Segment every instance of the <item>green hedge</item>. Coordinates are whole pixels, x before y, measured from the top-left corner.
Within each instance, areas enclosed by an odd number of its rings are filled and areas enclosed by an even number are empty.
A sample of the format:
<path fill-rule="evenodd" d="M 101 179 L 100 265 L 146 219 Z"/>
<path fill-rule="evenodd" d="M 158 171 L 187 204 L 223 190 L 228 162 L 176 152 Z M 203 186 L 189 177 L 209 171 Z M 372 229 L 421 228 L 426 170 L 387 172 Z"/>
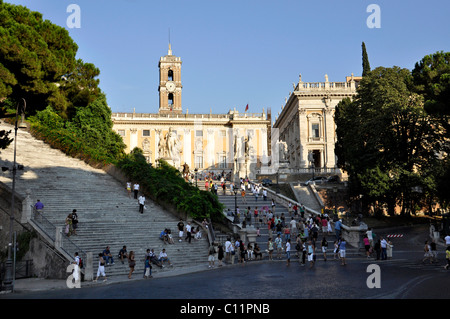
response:
<path fill-rule="evenodd" d="M 205 218 L 209 218 L 214 222 L 223 222 L 223 204 L 220 203 L 217 196 L 211 192 L 200 190 L 196 187 L 186 182 L 182 177 L 180 172 L 163 160 L 160 160 L 157 169 L 147 163 L 139 148 L 135 149 L 116 164 L 118 168 L 122 170 L 130 180 L 137 182 L 147 195 L 157 202 L 162 201 L 173 205 L 177 210 L 187 212 L 190 217 L 199 220 Z"/>

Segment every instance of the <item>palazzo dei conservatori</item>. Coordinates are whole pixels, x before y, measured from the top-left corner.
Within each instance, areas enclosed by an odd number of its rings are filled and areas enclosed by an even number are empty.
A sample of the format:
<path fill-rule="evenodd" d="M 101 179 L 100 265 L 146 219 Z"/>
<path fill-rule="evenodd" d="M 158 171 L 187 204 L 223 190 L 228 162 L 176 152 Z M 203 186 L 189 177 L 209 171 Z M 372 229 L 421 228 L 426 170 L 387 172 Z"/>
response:
<path fill-rule="evenodd" d="M 136 147 L 142 149 L 147 161 L 155 166 L 158 159 L 164 159 L 176 168 L 181 170 L 187 164 L 191 173 L 196 169 L 200 172 L 226 173 L 234 179 L 241 177 L 247 177 L 254 179 L 261 166 L 268 164 L 271 153 L 270 147 L 271 119 L 270 110 L 255 113 L 239 112 L 234 109 L 225 114 L 206 113 L 202 114 L 190 114 L 187 110 L 183 113 L 182 98 L 181 58 L 173 55 L 170 43 L 168 53 L 159 59 L 159 111 L 155 113 L 112 113 L 113 128 L 124 140 L 127 154 Z"/>

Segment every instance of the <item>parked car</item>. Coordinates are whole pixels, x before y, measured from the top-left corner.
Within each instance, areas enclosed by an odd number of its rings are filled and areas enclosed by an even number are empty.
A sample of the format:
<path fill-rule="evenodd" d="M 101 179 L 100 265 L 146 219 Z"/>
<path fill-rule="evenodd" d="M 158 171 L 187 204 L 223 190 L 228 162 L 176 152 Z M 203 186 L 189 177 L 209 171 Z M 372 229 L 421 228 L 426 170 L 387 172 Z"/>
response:
<path fill-rule="evenodd" d="M 263 186 L 271 186 L 272 184 L 272 180 L 270 179 L 263 179 L 261 182 Z"/>
<path fill-rule="evenodd" d="M 327 183 L 339 183 L 340 181 L 340 179 L 338 175 L 331 175 L 333 176 L 329 176 L 327 179 Z"/>
<path fill-rule="evenodd" d="M 315 177 L 310 179 L 303 184 L 306 186 L 308 186 L 311 182 L 315 182 L 317 184 L 321 184 L 326 182 L 327 180 L 327 178 L 321 176 L 317 176 Z"/>

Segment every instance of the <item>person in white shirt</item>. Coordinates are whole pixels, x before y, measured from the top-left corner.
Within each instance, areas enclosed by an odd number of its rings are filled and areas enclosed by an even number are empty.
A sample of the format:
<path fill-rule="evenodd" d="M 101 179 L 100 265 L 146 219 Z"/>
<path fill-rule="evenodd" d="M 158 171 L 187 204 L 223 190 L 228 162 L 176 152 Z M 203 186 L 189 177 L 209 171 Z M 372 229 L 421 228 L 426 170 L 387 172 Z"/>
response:
<path fill-rule="evenodd" d="M 450 235 L 448 235 L 444 238 L 447 246 L 450 246 Z"/>
<path fill-rule="evenodd" d="M 134 193 L 134 199 L 138 199 L 139 185 L 138 183 L 135 183 L 133 187 Z"/>
<path fill-rule="evenodd" d="M 191 243 L 191 229 L 192 231 L 191 226 L 189 221 L 186 226 L 185 225 L 187 235 L 185 239 L 186 240 L 184 241 L 189 240 L 189 243 Z"/>
<path fill-rule="evenodd" d="M 290 263 L 290 247 L 291 249 L 290 239 L 288 239 L 286 243 L 286 248 L 287 262 L 288 267 Z"/>
<path fill-rule="evenodd" d="M 225 254 L 226 252 L 225 256 L 227 261 L 230 261 L 231 260 L 232 244 L 230 238 L 228 237 L 226 242 L 225 243 Z"/>
<path fill-rule="evenodd" d="M 165 250 L 166 249 L 162 249 L 162 251 L 160 252 L 158 260 L 162 263 L 163 267 L 164 267 L 164 262 L 168 261 L 169 266 L 172 266 L 172 263 L 171 263 Z"/>
<path fill-rule="evenodd" d="M 142 215 L 143 214 L 145 202 L 145 196 L 141 195 L 141 197 L 140 195 L 138 200 L 139 204 L 139 211 Z"/>

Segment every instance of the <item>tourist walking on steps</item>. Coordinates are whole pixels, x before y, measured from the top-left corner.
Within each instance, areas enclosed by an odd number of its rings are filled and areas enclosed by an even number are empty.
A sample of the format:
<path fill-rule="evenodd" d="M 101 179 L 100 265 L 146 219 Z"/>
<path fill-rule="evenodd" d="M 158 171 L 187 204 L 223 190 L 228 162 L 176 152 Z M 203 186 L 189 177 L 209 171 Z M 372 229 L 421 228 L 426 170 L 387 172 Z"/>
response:
<path fill-rule="evenodd" d="M 104 281 L 108 280 L 107 279 L 105 272 L 105 260 L 103 258 L 103 254 L 101 253 L 99 253 L 99 261 L 97 275 L 93 282 L 95 282 L 97 281 L 100 275 L 102 275 L 104 277 Z"/>
<path fill-rule="evenodd" d="M 76 231 L 78 227 L 78 219 L 77 210 L 75 209 L 73 209 L 72 216 L 72 224 L 73 234 L 76 235 L 77 235 Z"/>
<path fill-rule="evenodd" d="M 182 242 L 182 239 L 184 235 L 184 224 L 182 219 L 181 218 L 177 225 L 179 233 L 179 242 Z"/>
<path fill-rule="evenodd" d="M 138 199 L 139 188 L 140 188 L 139 184 L 137 183 L 135 183 L 133 187 L 134 195 L 134 199 Z"/>
<path fill-rule="evenodd" d="M 72 219 L 72 213 L 71 213 L 66 217 L 65 224 L 65 234 L 69 237 L 71 236 L 73 232 Z"/>
<path fill-rule="evenodd" d="M 186 228 L 186 232 L 187 236 L 186 235 L 185 242 L 187 239 L 190 244 L 191 242 L 191 234 L 192 228 L 190 224 L 190 222 L 188 222 L 185 228 Z"/>
<path fill-rule="evenodd" d="M 131 276 L 134 271 L 135 266 L 136 264 L 135 260 L 135 256 L 134 251 L 130 251 L 129 257 L 128 259 L 130 271 L 128 275 L 128 278 L 131 279 Z"/>
<path fill-rule="evenodd" d="M 126 184 L 127 194 L 128 192 L 128 197 L 131 198 L 131 182 L 127 182 Z"/>
<path fill-rule="evenodd" d="M 146 196 L 143 195 L 139 196 L 138 203 L 139 201 L 139 211 L 142 215 L 143 214 L 145 203 L 145 197 Z"/>
<path fill-rule="evenodd" d="M 35 208 L 37 212 L 41 213 L 43 211 L 44 207 L 43 203 L 38 199 L 37 200 L 36 204 L 35 202 L 34 208 Z"/>

